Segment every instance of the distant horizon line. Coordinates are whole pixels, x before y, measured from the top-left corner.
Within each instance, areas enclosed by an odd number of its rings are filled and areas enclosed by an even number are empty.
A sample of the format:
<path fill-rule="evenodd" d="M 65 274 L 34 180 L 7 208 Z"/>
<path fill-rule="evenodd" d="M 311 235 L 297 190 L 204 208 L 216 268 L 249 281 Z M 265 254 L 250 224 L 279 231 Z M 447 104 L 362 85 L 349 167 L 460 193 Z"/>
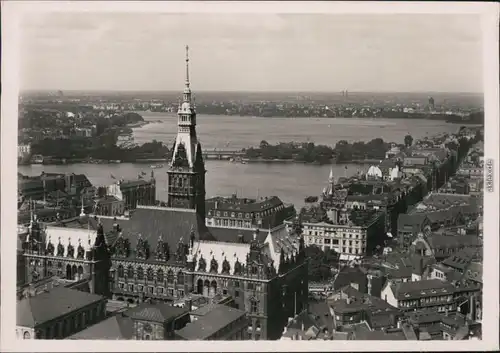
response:
<path fill-rule="evenodd" d="M 303 93 L 308 94 L 312 93 L 329 94 L 336 93 L 340 94 L 343 92 L 353 93 L 388 94 L 409 94 L 407 93 L 416 94 L 459 94 L 484 95 L 484 92 L 472 91 L 374 91 L 354 90 L 344 89 L 346 90 L 324 91 L 320 91 L 306 90 L 302 91 L 294 90 L 212 90 L 194 89 L 193 93 L 199 92 L 202 93 L 294 93 L 299 94 Z M 49 92 L 69 92 L 100 93 L 115 93 L 113 92 L 122 93 L 177 93 L 181 94 L 183 90 L 164 90 L 116 89 L 23 89 L 19 91 L 19 93 L 36 92 L 42 93 Z"/>

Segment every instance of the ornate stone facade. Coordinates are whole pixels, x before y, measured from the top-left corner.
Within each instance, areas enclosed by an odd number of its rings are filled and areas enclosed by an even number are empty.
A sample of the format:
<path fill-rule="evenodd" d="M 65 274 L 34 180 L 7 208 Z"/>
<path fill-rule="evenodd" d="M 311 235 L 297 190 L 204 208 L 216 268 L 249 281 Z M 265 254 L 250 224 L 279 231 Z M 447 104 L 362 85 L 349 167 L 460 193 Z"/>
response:
<path fill-rule="evenodd" d="M 27 283 L 35 282 L 48 277 L 56 276 L 69 280 L 76 281 L 88 279 L 92 293 L 105 295 L 109 294 L 108 275 L 110 264 L 108 249 L 104 237 L 103 227 L 94 220 L 88 219 L 88 229 L 76 229 L 58 225 L 43 227 L 37 220 L 36 215 L 33 214 L 26 239 L 23 243 L 23 255 L 25 260 Z M 90 229 L 92 222 L 95 229 Z"/>

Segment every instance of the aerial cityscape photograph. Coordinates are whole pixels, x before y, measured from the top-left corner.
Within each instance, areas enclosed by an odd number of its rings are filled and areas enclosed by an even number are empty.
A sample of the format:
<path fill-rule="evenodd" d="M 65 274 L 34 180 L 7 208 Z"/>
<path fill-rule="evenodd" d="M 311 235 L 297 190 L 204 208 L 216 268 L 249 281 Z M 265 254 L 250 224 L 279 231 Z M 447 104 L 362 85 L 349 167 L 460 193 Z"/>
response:
<path fill-rule="evenodd" d="M 20 37 L 20 88 L 18 113 L 16 338 L 20 340 L 281 341 L 406 341 L 483 340 L 483 193 L 489 186 L 485 173 L 490 166 L 484 158 L 485 119 L 480 18 L 472 15 L 354 14 L 277 14 L 75 13 L 57 12 L 24 16 Z"/>

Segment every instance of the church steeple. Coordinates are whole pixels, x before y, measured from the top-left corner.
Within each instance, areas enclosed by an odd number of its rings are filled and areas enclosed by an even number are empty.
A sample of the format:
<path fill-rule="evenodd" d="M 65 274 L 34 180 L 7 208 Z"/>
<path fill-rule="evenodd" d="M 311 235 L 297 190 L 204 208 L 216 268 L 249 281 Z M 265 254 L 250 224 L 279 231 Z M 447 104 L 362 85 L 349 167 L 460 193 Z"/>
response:
<path fill-rule="evenodd" d="M 180 102 L 177 114 L 178 116 L 178 130 L 170 167 L 168 174 L 168 207 L 195 209 L 199 212 L 200 216 L 205 217 L 205 170 L 202 153 L 201 145 L 197 139 L 196 126 L 196 112 L 194 107 L 190 85 L 189 66 L 189 47 L 186 45 L 186 74 L 182 102 Z"/>
<path fill-rule="evenodd" d="M 328 180 L 328 184 L 326 188 L 324 188 L 323 192 L 323 196 L 329 196 L 333 195 L 335 187 L 335 179 L 333 171 L 333 167 L 331 167 L 329 176 Z"/>

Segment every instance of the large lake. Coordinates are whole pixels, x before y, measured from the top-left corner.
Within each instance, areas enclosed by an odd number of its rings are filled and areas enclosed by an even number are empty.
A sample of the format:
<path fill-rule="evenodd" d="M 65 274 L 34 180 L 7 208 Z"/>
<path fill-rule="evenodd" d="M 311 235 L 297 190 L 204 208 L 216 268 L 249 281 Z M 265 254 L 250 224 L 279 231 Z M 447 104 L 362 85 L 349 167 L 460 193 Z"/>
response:
<path fill-rule="evenodd" d="M 405 135 L 409 133 L 415 138 L 442 133 L 455 133 L 459 126 L 441 121 L 393 119 L 296 118 L 258 118 L 250 117 L 197 115 L 197 133 L 204 149 L 223 148 L 245 148 L 258 145 L 262 139 L 271 143 L 295 141 L 300 142 L 310 141 L 319 144 L 335 145 L 339 140 L 358 141 L 367 141 L 379 137 L 386 141 L 402 143 Z M 234 193 L 244 197 L 251 197 L 277 195 L 285 202 L 293 203 L 298 207 L 302 206 L 305 196 L 318 195 L 326 184 L 331 165 L 318 166 L 298 164 L 262 164 L 258 163 L 242 164 L 221 161 L 207 160 L 206 165 L 206 185 L 207 197 L 218 195 L 230 195 Z M 74 164 L 61 166 L 19 166 L 19 172 L 28 175 L 38 175 L 42 172 L 70 172 L 86 174 L 94 185 L 105 185 L 113 182 L 112 176 L 135 179 L 142 170 L 150 174 L 150 166 L 146 164 L 113 164 L 106 165 Z M 151 123 L 143 127 L 134 129 L 136 143 L 143 143 L 155 139 L 163 142 L 170 147 L 173 143 L 177 132 L 177 117 L 172 114 L 144 112 L 140 114 Z M 165 201 L 167 182 L 166 167 L 154 170 L 157 181 L 157 197 Z M 359 170 L 365 170 L 370 166 L 348 165 L 347 171 L 343 165 L 333 165 L 333 171 L 338 176 L 352 175 Z"/>

